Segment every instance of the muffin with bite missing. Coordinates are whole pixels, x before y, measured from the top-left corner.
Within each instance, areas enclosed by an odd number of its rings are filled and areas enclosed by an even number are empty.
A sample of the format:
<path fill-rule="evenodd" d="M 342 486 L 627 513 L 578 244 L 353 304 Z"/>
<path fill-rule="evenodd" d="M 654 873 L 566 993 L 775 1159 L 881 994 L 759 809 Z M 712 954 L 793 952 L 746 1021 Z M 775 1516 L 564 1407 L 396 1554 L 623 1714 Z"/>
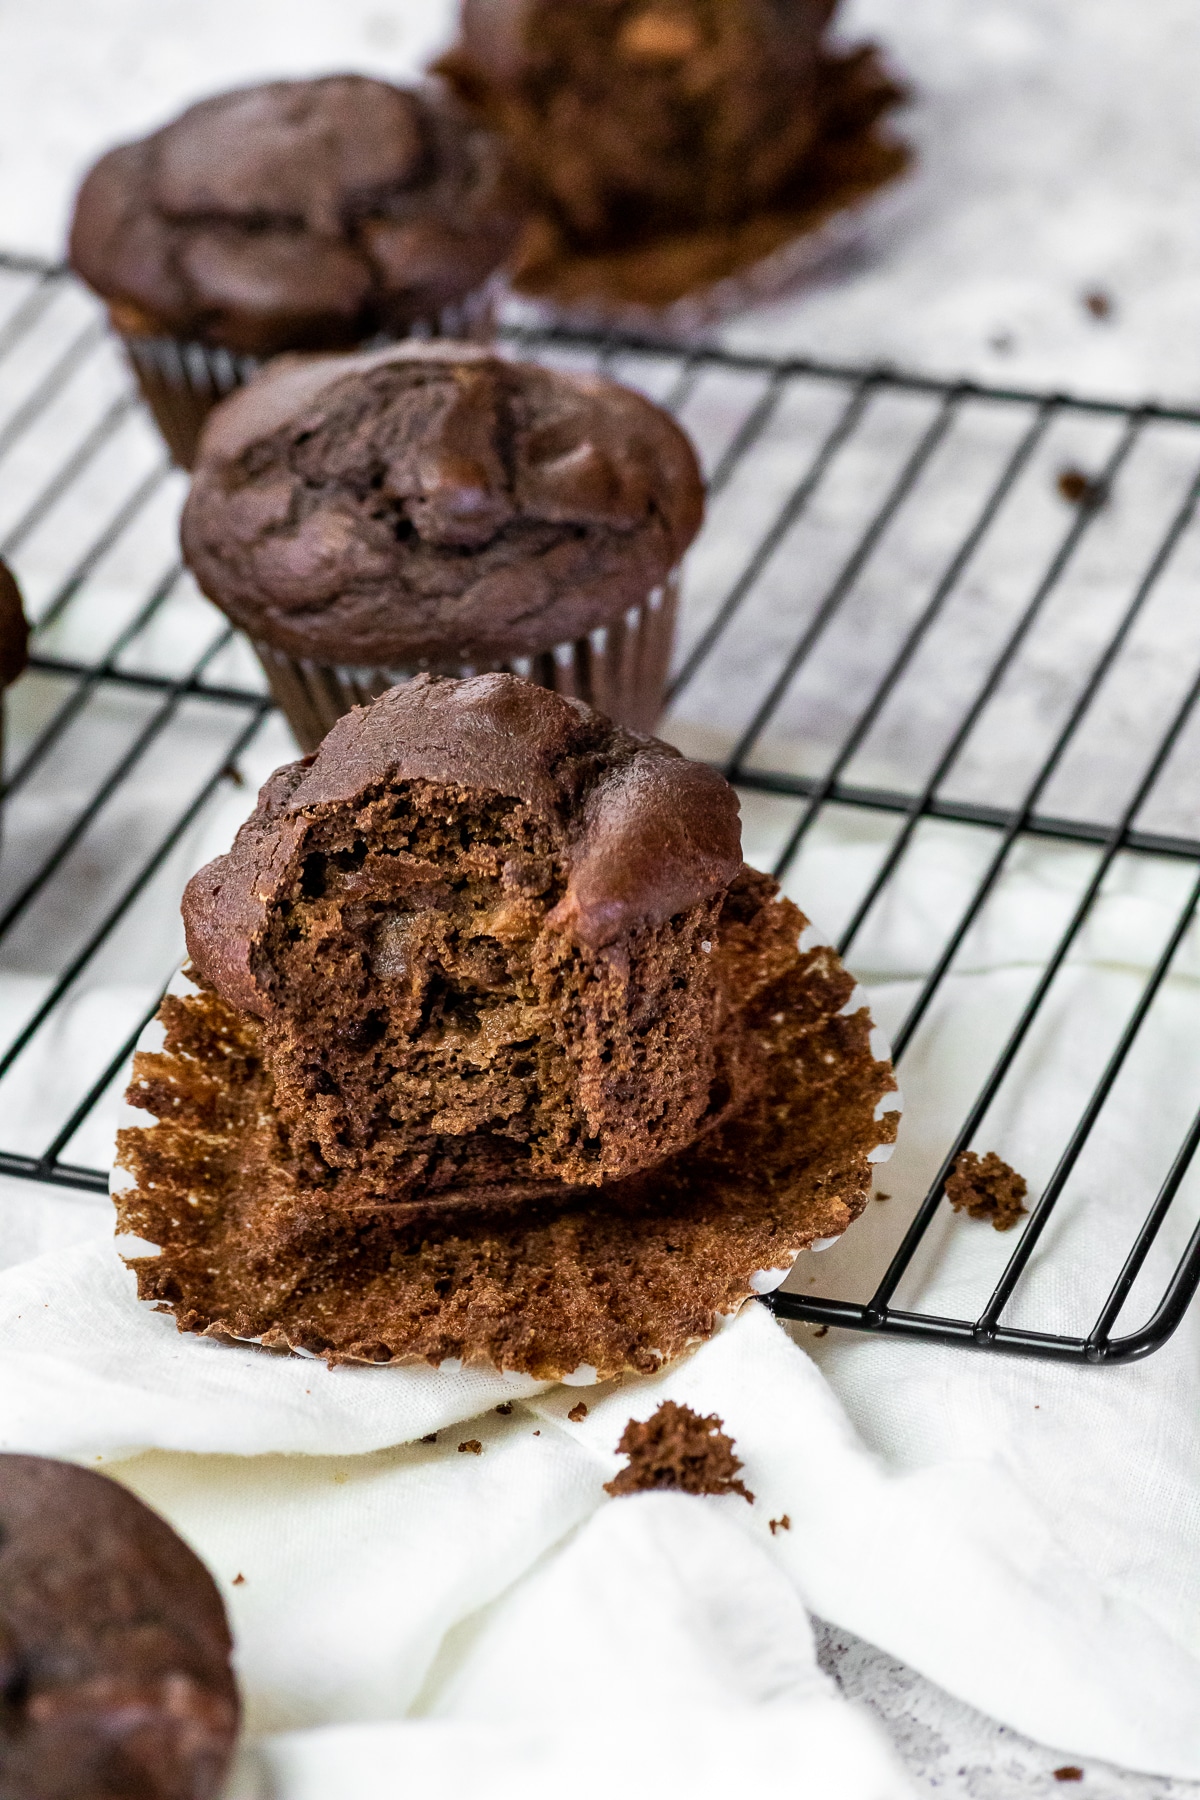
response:
<path fill-rule="evenodd" d="M 86 177 L 76 203 L 70 241 L 71 266 L 103 297 L 176 462 L 190 468 L 200 425 L 215 401 L 275 353 L 353 347 L 377 337 L 490 335 L 491 278 L 511 252 L 521 227 L 499 144 L 486 126 L 470 120 L 452 94 L 435 82 L 406 88 L 354 74 L 278 82 L 227 92 L 199 103 L 150 136 L 107 152 Z"/>
<path fill-rule="evenodd" d="M 29 626 L 25 616 L 20 590 L 12 573 L 4 562 L 0 560 L 0 758 L 2 758 L 4 736 L 3 693 L 26 668 L 28 657 Z"/>
<path fill-rule="evenodd" d="M 510 361 L 468 344 L 402 345 L 342 358 L 280 359 L 215 412 L 204 433 L 182 525 L 184 555 L 203 590 L 250 638 L 303 749 L 313 749 L 340 715 L 421 671 L 462 675 L 499 667 L 582 699 L 634 729 L 651 730 L 661 711 L 675 616 L 677 568 L 702 519 L 704 487 L 692 445 L 668 415 L 641 395 L 607 380 Z"/>
<path fill-rule="evenodd" d="M 908 154 L 881 121 L 904 95 L 871 46 L 846 51 L 828 41 L 836 0 L 462 0 L 460 40 L 438 65 L 471 110 L 503 137 L 530 204 L 531 218 L 515 268 L 515 285 L 532 296 L 609 313 L 629 307 L 661 309 L 746 275 L 784 246 L 799 240 L 903 171 Z"/>
<path fill-rule="evenodd" d="M 782 1280 L 803 1246 L 840 1233 L 866 1205 L 873 1151 L 894 1136 L 891 1065 L 873 1054 L 867 1009 L 845 1010 L 855 985 L 827 948 L 799 949 L 804 919 L 770 880 L 742 864 L 735 795 L 719 775 L 558 695 L 498 672 L 468 680 L 420 679 L 341 719 L 315 757 L 276 772 L 232 849 L 193 878 L 183 904 L 195 988 L 164 1002 L 165 1048 L 139 1053 L 127 1099 L 158 1122 L 121 1133 L 120 1227 L 162 1247 L 136 1263 L 140 1293 L 174 1310 L 181 1328 L 371 1362 L 460 1359 L 545 1377 L 652 1369 L 711 1332 L 719 1317 Z"/>

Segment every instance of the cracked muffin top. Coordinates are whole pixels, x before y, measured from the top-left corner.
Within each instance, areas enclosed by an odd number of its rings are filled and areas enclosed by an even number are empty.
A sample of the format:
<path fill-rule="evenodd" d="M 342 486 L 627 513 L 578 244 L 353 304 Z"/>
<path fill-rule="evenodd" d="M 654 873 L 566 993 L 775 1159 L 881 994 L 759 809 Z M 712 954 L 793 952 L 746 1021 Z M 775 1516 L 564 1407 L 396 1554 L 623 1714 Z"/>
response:
<path fill-rule="evenodd" d="M 692 445 L 667 414 L 642 396 L 605 379 L 507 361 L 475 346 L 407 344 L 347 357 L 280 360 L 218 406 L 204 431 L 182 527 L 184 554 L 203 591 L 251 636 L 295 656 L 345 664 L 440 668 L 541 652 L 614 620 L 667 577 L 700 527 L 703 485 Z"/>
<path fill-rule="evenodd" d="M 433 84 L 407 89 L 354 74 L 303 81 L 279 81 L 226 93 L 199 103 L 147 138 L 111 150 L 88 174 L 78 195 L 70 242 L 71 265 L 109 304 L 117 328 L 131 335 L 172 335 L 263 357 L 284 350 L 348 347 L 380 332 L 401 335 L 471 293 L 509 256 L 520 230 L 520 212 L 509 193 L 499 143 L 486 127 L 471 122 L 450 93 Z"/>

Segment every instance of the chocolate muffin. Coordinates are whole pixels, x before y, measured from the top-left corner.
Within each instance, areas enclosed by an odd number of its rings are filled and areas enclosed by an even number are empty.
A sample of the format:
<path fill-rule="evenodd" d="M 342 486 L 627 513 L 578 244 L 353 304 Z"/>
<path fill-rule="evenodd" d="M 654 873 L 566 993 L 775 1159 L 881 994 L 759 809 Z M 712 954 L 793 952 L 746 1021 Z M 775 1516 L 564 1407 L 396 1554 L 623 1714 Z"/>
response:
<path fill-rule="evenodd" d="M 137 1055 L 128 1100 L 159 1123 L 121 1133 L 119 1160 L 135 1181 L 116 1195 L 120 1227 L 161 1246 L 162 1255 L 135 1261 L 141 1295 L 175 1310 L 180 1327 L 366 1361 L 462 1358 L 555 1379 L 578 1368 L 648 1370 L 713 1330 L 717 1317 L 780 1281 L 803 1245 L 841 1232 L 867 1202 L 872 1152 L 894 1135 L 895 1117 L 877 1115 L 895 1079 L 871 1051 L 868 1013 L 845 1011 L 854 984 L 827 949 L 798 949 L 804 919 L 770 880 L 741 864 L 735 797 L 722 778 L 658 743 L 617 729 L 584 706 L 500 673 L 463 681 L 422 678 L 339 722 L 316 757 L 276 772 L 232 850 L 193 878 L 183 907 L 197 991 L 164 1002 L 165 1049 Z"/>
<path fill-rule="evenodd" d="M 21 596 L 17 583 L 7 565 L 0 561 L 0 767 L 3 759 L 4 732 L 3 691 L 14 682 L 27 666 L 29 627 L 24 614 Z"/>
<path fill-rule="evenodd" d="M 29 626 L 24 614 L 21 595 L 16 581 L 7 565 L 0 560 L 0 691 L 12 684 L 26 667 L 28 656 Z"/>
<path fill-rule="evenodd" d="M 78 196 L 70 239 L 71 265 L 104 298 L 176 461 L 189 467 L 199 426 L 217 398 L 276 352 L 351 347 L 377 336 L 486 334 L 491 324 L 487 281 L 510 254 L 521 226 L 496 140 L 438 84 L 405 89 L 365 77 L 342 74 L 314 80 L 272 82 L 207 99 L 143 140 L 111 150 L 88 174 Z"/>
<path fill-rule="evenodd" d="M 231 1640 L 220 1595 L 206 1569 L 164 1521 L 115 1481 L 79 1467 L 34 1456 L 4 1455 L 0 1457 L 0 1793 L 8 1800 L 204 1800 L 220 1789 L 237 1735 L 239 1708 L 230 1662 Z"/>
<path fill-rule="evenodd" d="M 741 868 L 736 796 L 719 774 L 656 741 L 634 737 L 591 710 L 502 673 L 461 681 L 422 678 L 339 720 L 314 760 L 277 770 L 231 850 L 193 877 L 182 903 L 189 953 L 196 971 L 231 1007 L 259 1018 L 279 1115 L 319 1171 L 338 1171 L 340 1197 L 397 1199 L 462 1176 L 465 1155 L 473 1184 L 539 1179 L 593 1185 L 666 1160 L 730 1106 L 730 1081 L 716 1050 L 724 1006 L 710 952 L 724 897 Z"/>
<path fill-rule="evenodd" d="M 205 431 L 182 525 L 183 552 L 203 591 L 250 637 L 303 748 L 313 748 L 340 714 L 421 670 L 464 675 L 499 666 L 589 702 L 634 729 L 651 729 L 661 709 L 675 610 L 674 571 L 702 518 L 703 490 L 695 453 L 675 423 L 650 401 L 612 382 L 500 359 L 476 346 L 403 345 L 342 358 L 281 359 L 217 409 Z"/>
<path fill-rule="evenodd" d="M 824 41 L 837 0 L 463 0 L 460 43 L 437 65 L 476 115 L 502 133 L 534 214 L 515 273 L 519 289 L 566 302 L 612 301 L 662 307 L 753 264 L 899 173 L 906 161 L 905 150 L 879 130 L 880 117 L 903 96 L 871 48 L 836 52 Z"/>

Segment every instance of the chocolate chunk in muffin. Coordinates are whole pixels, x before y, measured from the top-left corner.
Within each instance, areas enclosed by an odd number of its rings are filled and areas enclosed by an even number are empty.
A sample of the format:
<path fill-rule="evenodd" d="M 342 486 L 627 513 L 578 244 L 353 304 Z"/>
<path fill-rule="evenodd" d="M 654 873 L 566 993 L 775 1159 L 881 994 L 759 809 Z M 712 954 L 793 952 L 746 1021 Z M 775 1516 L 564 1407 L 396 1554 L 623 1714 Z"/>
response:
<path fill-rule="evenodd" d="M 278 362 L 219 407 L 206 428 L 182 527 L 184 553 L 204 592 L 251 636 L 298 657 L 333 663 L 445 669 L 541 652 L 617 619 L 667 577 L 700 526 L 702 481 L 691 445 L 669 417 L 648 400 L 609 381 L 505 361 L 469 346 L 402 346 L 348 358 Z"/>
<path fill-rule="evenodd" d="M 403 1198 L 438 1181 L 598 1183 L 665 1161 L 726 1113 L 739 1086 L 739 1045 L 719 1041 L 728 1009 L 713 948 L 723 908 L 742 867 L 736 796 L 721 776 L 655 740 L 635 737 L 584 707 L 502 673 L 461 681 L 422 677 L 340 720 L 314 759 L 277 770 L 231 851 L 194 876 L 183 899 L 189 951 L 197 972 L 227 1003 L 257 1018 L 278 1114 L 306 1150 L 314 1177 L 337 1172 L 340 1202 Z"/>
<path fill-rule="evenodd" d="M 903 96 L 871 49 L 835 50 L 825 40 L 837 0 L 463 0 L 460 42 L 438 65 L 476 113 L 503 134 L 535 213 L 518 266 L 518 285 L 570 301 L 603 291 L 652 306 L 666 304 L 699 285 L 715 282 L 898 173 L 906 161 L 904 149 L 878 131 L 878 119 Z"/>
<path fill-rule="evenodd" d="M 509 254 L 520 228 L 520 214 L 508 194 L 499 146 L 486 128 L 468 121 L 453 96 L 436 84 L 407 89 L 352 74 L 270 83 L 206 99 L 149 137 L 108 152 L 86 177 L 78 197 L 70 240 L 71 265 L 110 305 L 117 328 L 130 335 L 167 335 L 263 357 L 281 350 L 353 345 L 380 331 L 399 335 L 476 289 Z"/>
<path fill-rule="evenodd" d="M 34 1456 L 0 1455 L 0 1793 L 14 1800 L 205 1800 L 219 1790 L 231 1757 L 238 1725 L 238 1700 L 230 1663 L 231 1640 L 220 1596 L 205 1567 L 164 1522 L 117 1482 L 75 1466 Z"/>
<path fill-rule="evenodd" d="M 29 628 L 24 614 L 21 596 L 17 583 L 7 565 L 0 561 L 0 689 L 8 686 L 22 673 L 27 663 Z"/>

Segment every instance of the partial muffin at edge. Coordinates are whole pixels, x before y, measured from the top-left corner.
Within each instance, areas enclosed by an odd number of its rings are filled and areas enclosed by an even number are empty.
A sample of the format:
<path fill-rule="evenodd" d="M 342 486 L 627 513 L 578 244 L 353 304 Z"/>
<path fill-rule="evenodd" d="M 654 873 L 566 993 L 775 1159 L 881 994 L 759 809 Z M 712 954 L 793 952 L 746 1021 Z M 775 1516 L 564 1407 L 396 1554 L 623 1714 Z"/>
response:
<path fill-rule="evenodd" d="M 314 1186 L 336 1187 L 340 1205 L 470 1184 L 597 1183 L 663 1162 L 731 1108 L 747 1078 L 735 1042 L 722 1039 L 731 1005 L 718 978 L 721 909 L 742 868 L 736 795 L 720 775 L 662 743 L 625 732 L 589 709 L 506 674 L 457 681 L 423 677 L 342 718 L 314 759 L 277 770 L 231 850 L 193 876 L 182 902 L 190 957 L 201 976 L 230 1005 L 258 1017 L 276 1104 Z"/>
<path fill-rule="evenodd" d="M 25 1800 L 109 1800 L 118 1793 L 158 1800 L 208 1800 L 220 1787 L 233 1752 L 240 1712 L 230 1661 L 231 1638 L 220 1596 L 207 1569 L 167 1524 L 125 1488 L 102 1474 L 34 1455 L 0 1455 L 0 1666 L 4 1679 L 0 1758 L 0 1788 Z"/>

